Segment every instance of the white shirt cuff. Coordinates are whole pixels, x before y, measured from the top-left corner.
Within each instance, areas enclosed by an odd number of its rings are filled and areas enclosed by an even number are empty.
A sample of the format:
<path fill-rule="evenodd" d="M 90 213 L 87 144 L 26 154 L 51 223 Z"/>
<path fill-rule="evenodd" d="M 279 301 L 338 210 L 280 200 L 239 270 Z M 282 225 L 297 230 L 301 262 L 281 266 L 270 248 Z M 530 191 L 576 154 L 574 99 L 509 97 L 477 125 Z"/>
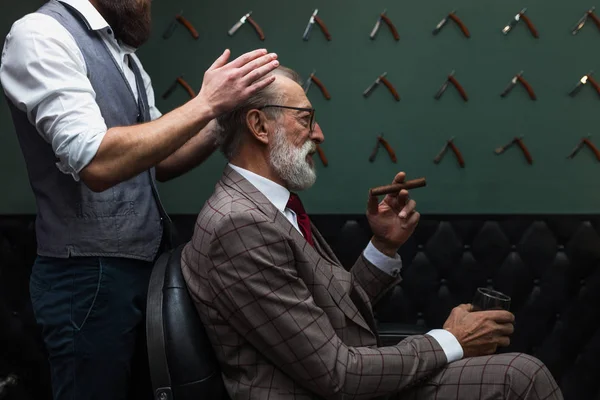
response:
<path fill-rule="evenodd" d="M 398 276 L 402 267 L 402 262 L 401 257 L 397 254 L 392 258 L 382 253 L 369 241 L 367 246 L 363 253 L 365 258 L 379 269 L 388 274 L 395 277 Z"/>
<path fill-rule="evenodd" d="M 449 363 L 462 359 L 464 354 L 462 347 L 458 341 L 452 333 L 444 329 L 435 329 L 428 332 L 427 334 L 433 337 L 439 344 L 442 348 L 444 352 Z"/>

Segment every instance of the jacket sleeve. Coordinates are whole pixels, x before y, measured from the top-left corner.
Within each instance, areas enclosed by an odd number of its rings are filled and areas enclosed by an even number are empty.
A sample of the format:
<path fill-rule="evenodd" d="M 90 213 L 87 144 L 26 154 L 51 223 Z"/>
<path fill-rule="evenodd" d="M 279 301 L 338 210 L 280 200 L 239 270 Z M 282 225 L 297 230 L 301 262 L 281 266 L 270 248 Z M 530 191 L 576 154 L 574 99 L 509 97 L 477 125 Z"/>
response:
<path fill-rule="evenodd" d="M 346 346 L 337 335 L 326 313 L 314 301 L 311 291 L 327 289 L 314 287 L 310 290 L 298 275 L 292 249 L 286 239 L 272 223 L 254 212 L 225 215 L 216 227 L 208 254 L 212 264 L 208 282 L 215 294 L 214 306 L 231 325 L 262 354 L 300 385 L 320 396 L 333 399 L 365 399 L 393 393 L 427 376 L 436 369 L 446 364 L 446 358 L 439 344 L 429 335 L 413 336 L 395 346 L 376 348 Z"/>
<path fill-rule="evenodd" d="M 366 293 L 369 297 L 372 306 L 374 306 L 383 296 L 387 292 L 401 281 L 399 273 L 394 276 L 387 273 L 378 268 L 367 260 L 362 253 L 354 265 L 351 270 L 356 282 Z"/>

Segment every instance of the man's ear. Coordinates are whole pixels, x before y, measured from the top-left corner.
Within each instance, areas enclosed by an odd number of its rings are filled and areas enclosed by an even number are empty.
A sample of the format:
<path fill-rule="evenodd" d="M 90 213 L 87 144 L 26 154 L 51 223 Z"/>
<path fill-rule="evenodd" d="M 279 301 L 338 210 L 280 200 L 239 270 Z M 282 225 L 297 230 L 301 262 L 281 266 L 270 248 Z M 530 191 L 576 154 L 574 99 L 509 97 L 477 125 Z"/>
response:
<path fill-rule="evenodd" d="M 268 134 L 269 122 L 264 113 L 256 109 L 251 109 L 246 115 L 246 123 L 249 130 L 252 135 L 258 140 L 265 144 L 269 143 Z"/>

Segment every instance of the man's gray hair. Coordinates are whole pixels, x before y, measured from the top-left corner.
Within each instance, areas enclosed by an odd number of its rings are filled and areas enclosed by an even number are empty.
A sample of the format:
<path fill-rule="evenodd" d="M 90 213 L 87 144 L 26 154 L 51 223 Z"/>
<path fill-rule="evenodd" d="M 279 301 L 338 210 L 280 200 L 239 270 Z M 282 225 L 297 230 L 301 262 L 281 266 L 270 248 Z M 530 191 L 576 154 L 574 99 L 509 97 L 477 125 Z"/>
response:
<path fill-rule="evenodd" d="M 244 133 L 248 130 L 246 123 L 246 117 L 248 112 L 253 109 L 256 109 L 268 104 L 280 104 L 284 99 L 284 95 L 277 92 L 277 86 L 272 84 L 257 92 L 230 112 L 224 113 L 217 118 L 217 126 L 220 131 L 217 140 L 221 150 L 225 157 L 230 160 L 237 155 Z M 284 76 L 302 85 L 303 83 L 298 73 L 289 68 L 280 66 L 266 76 Z M 276 119 L 281 115 L 282 111 L 280 108 L 266 108 L 263 112 L 270 118 Z"/>

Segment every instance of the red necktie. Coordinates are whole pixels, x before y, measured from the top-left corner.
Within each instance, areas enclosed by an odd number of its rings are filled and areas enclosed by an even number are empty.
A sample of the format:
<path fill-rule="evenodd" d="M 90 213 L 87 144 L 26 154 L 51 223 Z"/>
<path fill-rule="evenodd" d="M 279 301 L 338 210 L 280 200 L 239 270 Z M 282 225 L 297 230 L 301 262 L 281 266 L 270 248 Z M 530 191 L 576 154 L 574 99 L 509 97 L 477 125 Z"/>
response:
<path fill-rule="evenodd" d="M 290 197 L 287 204 L 287 208 L 291 209 L 296 214 L 298 226 L 299 226 L 300 230 L 307 241 L 311 246 L 315 246 L 312 237 L 310 220 L 305 210 L 299 197 L 295 193 L 290 193 Z"/>

